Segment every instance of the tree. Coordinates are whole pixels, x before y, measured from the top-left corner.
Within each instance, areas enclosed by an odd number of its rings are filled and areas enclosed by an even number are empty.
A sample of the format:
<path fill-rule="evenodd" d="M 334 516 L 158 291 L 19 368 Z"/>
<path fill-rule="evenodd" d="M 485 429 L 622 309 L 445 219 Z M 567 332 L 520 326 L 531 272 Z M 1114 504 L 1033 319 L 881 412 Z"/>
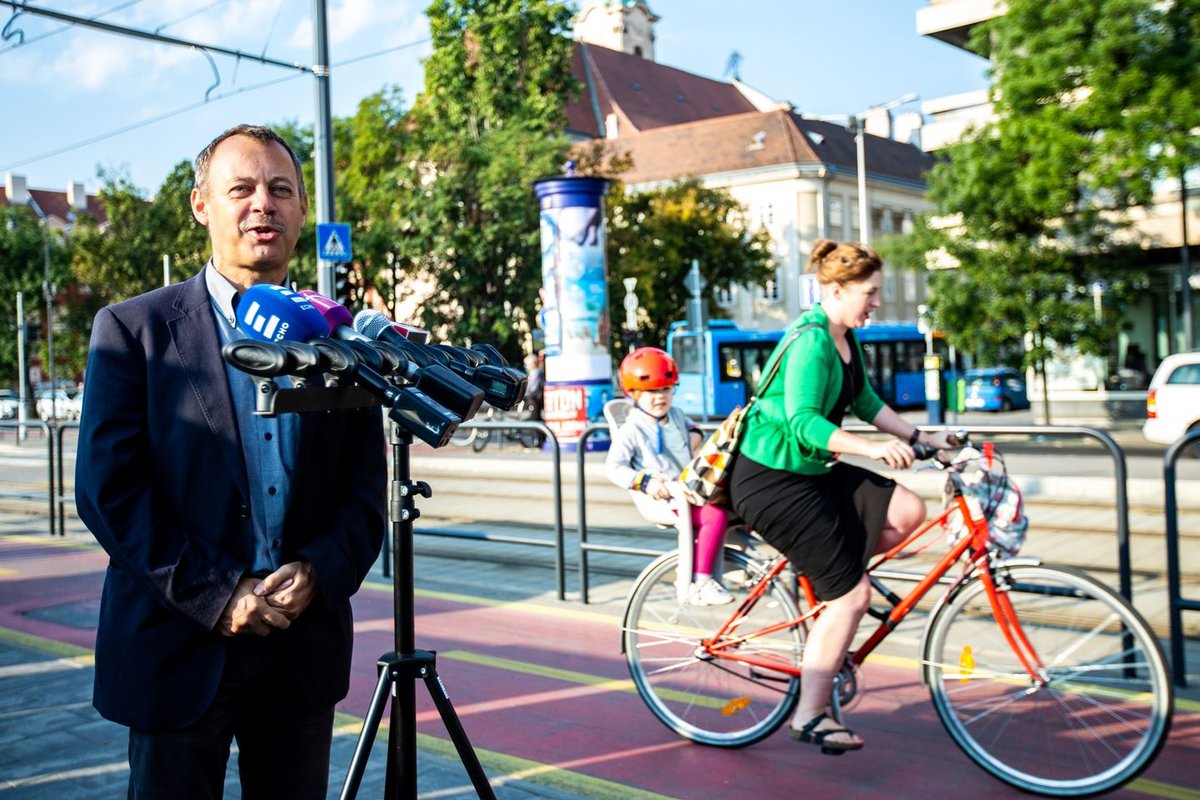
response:
<path fill-rule="evenodd" d="M 1080 5 L 1064 0 L 1010 0 L 1005 13 L 974 31 L 973 48 L 992 56 L 995 119 L 950 148 L 928 177 L 932 214 L 918 222 L 913 234 L 880 245 L 892 261 L 923 270 L 929 254 L 959 268 L 932 276 L 930 301 L 935 323 L 959 349 L 991 354 L 1019 346 L 1027 333 L 1032 344 L 1024 353 L 1024 366 L 1035 367 L 1045 385 L 1045 365 L 1058 345 L 1098 355 L 1108 354 L 1118 319 L 1114 306 L 1129 298 L 1146 278 L 1128 267 L 1134 256 L 1122 237 L 1129 227 L 1128 209 L 1152 202 L 1154 182 L 1195 161 L 1195 143 L 1184 134 L 1200 124 L 1200 0 L 1110 0 Z M 1090 287 L 1098 280 L 1109 285 L 1108 305 L 1097 314 Z"/>
<path fill-rule="evenodd" d="M 531 330 L 541 280 L 538 211 L 530 184 L 535 179 L 558 172 L 566 154 L 565 107 L 578 88 L 571 74 L 570 8 L 547 0 L 436 0 L 427 8 L 434 50 L 425 63 L 425 89 L 411 112 L 412 145 L 403 180 L 402 206 L 412 225 L 404 234 L 413 275 L 426 276 L 433 288 L 424 305 L 422 323 L 459 340 L 494 343 L 511 359 L 520 355 L 524 333 Z"/>
<path fill-rule="evenodd" d="M 19 379 L 18 372 L 17 336 L 25 325 L 35 335 L 27 343 L 26 360 L 38 353 L 44 364 L 46 359 L 45 324 L 45 302 L 42 288 L 46 271 L 45 228 L 32 209 L 24 206 L 0 206 L 0 318 L 0 329 L 0 386 L 15 386 Z M 50 232 L 50 264 L 51 282 L 61 287 L 66 284 L 68 256 L 68 245 L 58 233 Z M 23 293 L 24 319 L 18 320 L 16 312 L 16 292 Z"/>
<path fill-rule="evenodd" d="M 402 94 L 398 87 L 390 86 L 361 100 L 354 116 L 335 125 L 335 133 L 338 154 L 337 181 L 340 218 L 353 221 L 354 253 L 363 284 L 360 291 L 376 288 L 385 300 L 393 317 L 397 314 L 397 295 L 403 301 L 405 292 L 401 277 L 418 257 L 409 235 L 415 210 L 406 207 L 407 185 L 413 173 L 408 164 L 411 155 Z"/>
<path fill-rule="evenodd" d="M 635 193 L 618 183 L 611 188 L 606 199 L 607 247 L 610 311 L 614 320 L 622 319 L 623 278 L 637 278 L 636 293 L 643 313 L 639 318 L 639 333 L 644 344 L 663 347 L 670 323 L 683 318 L 688 297 L 684 280 L 695 258 L 707 283 L 705 294 L 710 303 L 715 292 L 735 284 L 758 285 L 772 277 L 769 234 L 764 230 L 752 231 L 746 223 L 743 207 L 725 190 L 704 187 L 698 179 L 686 179 L 660 189 Z"/>

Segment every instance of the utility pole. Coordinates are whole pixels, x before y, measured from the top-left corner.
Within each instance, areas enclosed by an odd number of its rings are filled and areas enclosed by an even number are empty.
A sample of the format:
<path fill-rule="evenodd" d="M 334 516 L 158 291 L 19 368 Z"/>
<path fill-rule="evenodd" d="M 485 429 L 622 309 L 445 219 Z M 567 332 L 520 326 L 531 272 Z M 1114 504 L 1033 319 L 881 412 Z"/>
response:
<path fill-rule="evenodd" d="M 317 222 L 331 222 L 335 215 L 334 197 L 332 123 L 331 119 L 326 11 L 326 0 L 313 0 L 314 48 L 317 63 L 311 67 L 295 62 L 288 62 L 238 50 L 166 35 L 147 30 L 117 25 L 49 9 L 28 5 L 26 0 L 0 0 L 0 7 L 10 7 L 14 12 L 37 15 L 109 33 L 195 49 L 282 68 L 312 73 L 316 80 L 316 102 L 314 128 L 314 150 L 316 185 L 314 189 Z M 333 263 L 321 261 L 318 278 L 318 292 L 333 297 Z"/>
<path fill-rule="evenodd" d="M 312 70 L 315 80 L 316 119 L 314 126 L 314 142 L 316 213 L 316 223 L 332 222 L 336 219 L 333 164 L 333 143 L 330 95 L 330 71 L 327 40 L 326 0 L 313 0 L 314 42 L 314 63 Z M 318 260 L 318 292 L 327 297 L 335 297 L 334 282 L 334 261 Z"/>

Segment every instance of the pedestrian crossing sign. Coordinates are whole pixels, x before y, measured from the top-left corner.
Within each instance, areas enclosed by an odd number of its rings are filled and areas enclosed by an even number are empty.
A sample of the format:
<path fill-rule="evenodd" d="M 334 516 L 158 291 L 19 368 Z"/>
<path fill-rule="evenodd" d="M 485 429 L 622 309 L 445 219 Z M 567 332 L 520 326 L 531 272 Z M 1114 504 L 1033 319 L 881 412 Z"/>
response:
<path fill-rule="evenodd" d="M 350 227 L 349 223 L 317 223 L 317 255 L 320 260 L 336 262 L 351 262 L 352 255 Z"/>

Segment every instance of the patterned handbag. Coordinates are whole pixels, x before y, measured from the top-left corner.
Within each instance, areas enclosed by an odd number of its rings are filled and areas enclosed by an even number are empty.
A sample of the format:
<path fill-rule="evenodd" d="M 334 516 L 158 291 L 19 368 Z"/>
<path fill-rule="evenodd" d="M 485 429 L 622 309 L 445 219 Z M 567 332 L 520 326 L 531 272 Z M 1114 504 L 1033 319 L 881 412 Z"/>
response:
<path fill-rule="evenodd" d="M 779 354 L 764 378 L 760 382 L 756 394 L 745 407 L 735 408 L 721 424 L 701 445 L 682 471 L 680 477 L 685 498 L 693 505 L 728 505 L 729 500 L 726 486 L 743 430 L 745 418 L 760 393 L 764 391 L 777 372 L 785 351 L 802 331 L 817 327 L 816 323 L 802 326 L 793 331 L 779 350 Z"/>

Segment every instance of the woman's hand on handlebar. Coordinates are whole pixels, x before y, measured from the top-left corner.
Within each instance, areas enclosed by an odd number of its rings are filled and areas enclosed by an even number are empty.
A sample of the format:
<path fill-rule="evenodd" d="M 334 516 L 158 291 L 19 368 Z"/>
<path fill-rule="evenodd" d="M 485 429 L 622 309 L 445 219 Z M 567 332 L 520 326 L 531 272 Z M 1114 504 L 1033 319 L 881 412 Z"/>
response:
<path fill-rule="evenodd" d="M 907 443 L 897 439 L 889 439 L 878 441 L 872 441 L 868 448 L 867 456 L 872 459 L 882 461 L 894 469 L 906 469 L 914 462 L 914 450 Z"/>
<path fill-rule="evenodd" d="M 961 443 L 960 438 L 952 431 L 943 429 L 934 431 L 922 431 L 919 441 L 940 450 L 952 449 L 958 447 Z"/>

